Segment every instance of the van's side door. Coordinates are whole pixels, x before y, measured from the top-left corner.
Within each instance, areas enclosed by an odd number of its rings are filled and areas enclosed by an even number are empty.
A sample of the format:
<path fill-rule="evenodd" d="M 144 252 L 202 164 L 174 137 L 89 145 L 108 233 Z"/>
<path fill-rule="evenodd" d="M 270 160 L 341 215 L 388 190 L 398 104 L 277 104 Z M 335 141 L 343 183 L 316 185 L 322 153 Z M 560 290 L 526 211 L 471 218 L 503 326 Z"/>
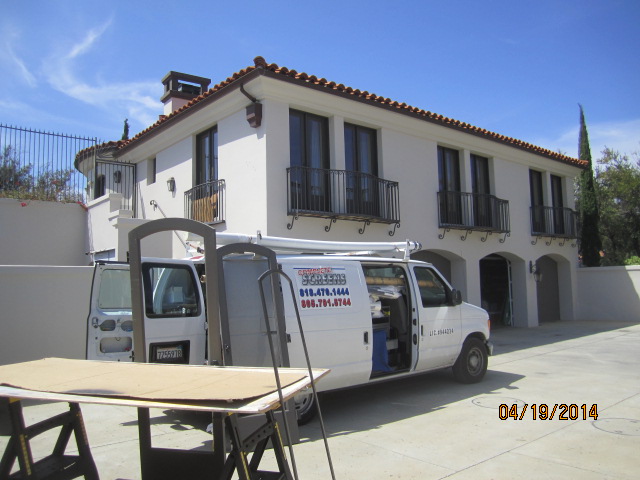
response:
<path fill-rule="evenodd" d="M 87 329 L 86 358 L 90 360 L 101 360 L 132 361 L 133 331 L 129 266 L 125 264 L 105 263 L 97 263 L 94 269 Z"/>
<path fill-rule="evenodd" d="M 460 305 L 454 305 L 452 297 L 452 289 L 433 267 L 426 266 L 413 266 L 412 270 L 416 288 L 416 306 L 418 313 L 419 330 L 418 335 L 418 359 L 415 370 L 424 370 L 451 365 L 455 360 L 459 352 L 461 337 L 461 312 Z"/>

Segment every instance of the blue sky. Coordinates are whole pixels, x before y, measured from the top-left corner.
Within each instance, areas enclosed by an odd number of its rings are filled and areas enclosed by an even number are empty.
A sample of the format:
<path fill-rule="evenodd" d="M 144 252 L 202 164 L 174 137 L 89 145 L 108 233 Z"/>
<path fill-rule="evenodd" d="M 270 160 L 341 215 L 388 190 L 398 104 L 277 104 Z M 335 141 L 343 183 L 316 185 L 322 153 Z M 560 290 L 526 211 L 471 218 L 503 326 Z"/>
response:
<path fill-rule="evenodd" d="M 510 0 L 336 1 L 312 2 L 269 0 L 171 2 L 163 0 L 96 1 L 92 0 L 0 0 L 0 123 L 43 130 L 115 140 L 121 137 L 124 118 L 129 118 L 132 135 L 152 124 L 161 112 L 162 77 L 171 70 L 212 78 L 213 85 L 251 64 L 258 54 L 270 62 L 380 95 L 573 156 L 577 155 L 579 102 L 585 109 L 593 157 L 597 159 L 605 145 L 625 153 L 640 151 L 640 4 L 639 0 Z"/>

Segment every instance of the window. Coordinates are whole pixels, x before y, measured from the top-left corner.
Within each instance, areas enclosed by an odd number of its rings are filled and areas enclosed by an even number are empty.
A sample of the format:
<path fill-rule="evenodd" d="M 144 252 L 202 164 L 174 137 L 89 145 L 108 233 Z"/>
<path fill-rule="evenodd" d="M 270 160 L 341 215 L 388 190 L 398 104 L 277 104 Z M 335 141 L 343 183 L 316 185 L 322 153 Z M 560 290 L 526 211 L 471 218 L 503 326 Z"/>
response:
<path fill-rule="evenodd" d="M 438 164 L 440 199 L 440 219 L 442 224 L 462 224 L 462 210 L 461 206 L 459 152 L 454 149 L 438 146 Z"/>
<path fill-rule="evenodd" d="M 480 227 L 491 227 L 493 218 L 492 211 L 492 201 L 490 195 L 489 166 L 489 162 L 488 158 L 473 154 L 471 156 L 471 170 L 473 201 L 474 225 Z"/>
<path fill-rule="evenodd" d="M 348 213 L 352 213 L 376 216 L 379 215 L 378 190 L 377 140 L 376 131 L 373 129 L 345 123 L 344 128 L 346 179 L 346 196 Z"/>
<path fill-rule="evenodd" d="M 445 306 L 449 304 L 448 289 L 442 281 L 432 269 L 419 267 L 414 269 L 419 289 L 423 307 L 428 307 Z"/>
<path fill-rule="evenodd" d="M 146 314 L 150 317 L 163 317 L 172 316 L 192 317 L 200 315 L 198 285 L 192 271 L 189 267 L 182 265 L 154 264 L 145 263 L 143 267 L 143 278 Z"/>
<path fill-rule="evenodd" d="M 102 272 L 98 297 L 98 308 L 102 310 L 131 310 L 131 296 L 129 270 L 121 269 L 107 269 Z"/>
<path fill-rule="evenodd" d="M 215 181 L 218 177 L 218 135 L 217 126 L 197 136 L 196 168 L 195 183 L 199 185 Z"/>
<path fill-rule="evenodd" d="M 292 207 L 296 210 L 321 211 L 330 211 L 329 173 L 328 122 L 327 118 L 305 112 L 290 110 L 289 126 L 290 140 L 290 182 Z"/>
<path fill-rule="evenodd" d="M 542 173 L 534 170 L 530 170 L 530 190 L 532 213 L 532 231 L 536 233 L 541 233 L 545 232 L 545 226 L 544 205 L 543 194 Z"/>
<path fill-rule="evenodd" d="M 106 194 L 106 178 L 104 174 L 101 174 L 96 176 L 94 195 L 94 199 L 96 199 Z"/>
<path fill-rule="evenodd" d="M 218 133 L 217 126 L 200 134 L 196 138 L 195 187 L 191 191 L 191 215 L 193 219 L 205 223 L 210 223 L 215 221 L 218 216 L 218 152 Z"/>
<path fill-rule="evenodd" d="M 554 233 L 559 234 L 565 234 L 564 215 L 563 193 L 562 184 L 562 178 L 551 174 L 551 189 L 552 199 L 553 215 Z"/>
<path fill-rule="evenodd" d="M 155 184 L 156 180 L 156 158 L 155 158 L 148 160 L 147 169 L 147 185 Z"/>

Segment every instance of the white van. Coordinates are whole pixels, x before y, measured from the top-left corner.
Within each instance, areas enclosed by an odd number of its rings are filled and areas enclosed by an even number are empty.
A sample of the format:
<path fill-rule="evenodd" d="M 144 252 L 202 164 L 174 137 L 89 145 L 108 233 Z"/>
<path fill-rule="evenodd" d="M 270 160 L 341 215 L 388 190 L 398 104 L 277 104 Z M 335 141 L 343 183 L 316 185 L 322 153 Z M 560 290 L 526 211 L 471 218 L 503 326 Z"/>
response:
<path fill-rule="evenodd" d="M 278 267 L 291 281 L 291 288 L 280 278 L 276 289 L 266 289 L 269 328 L 265 322 L 258 278 L 267 268 L 265 262 L 254 255 L 229 255 L 222 263 L 221 332 L 225 364 L 243 366 L 272 366 L 267 334 L 277 338 L 278 357 L 282 366 L 306 367 L 300 329 L 295 315 L 298 308 L 312 368 L 329 368 L 332 372 L 317 384 L 318 391 L 326 391 L 451 367 L 456 380 L 466 383 L 478 382 L 484 377 L 491 349 L 488 313 L 481 308 L 462 302 L 460 292 L 454 289 L 431 264 L 407 259 L 344 255 L 277 255 Z M 142 258 L 144 318 L 148 362 L 206 364 L 206 334 L 205 296 L 200 280 L 204 277 L 200 260 L 175 260 Z M 88 326 L 87 359 L 132 360 L 133 337 L 127 264 L 104 264 L 96 266 Z M 295 398 L 299 423 L 307 422 L 315 413 L 312 391 Z M 279 325 L 275 311 L 279 304 L 284 311 L 284 325 Z"/>

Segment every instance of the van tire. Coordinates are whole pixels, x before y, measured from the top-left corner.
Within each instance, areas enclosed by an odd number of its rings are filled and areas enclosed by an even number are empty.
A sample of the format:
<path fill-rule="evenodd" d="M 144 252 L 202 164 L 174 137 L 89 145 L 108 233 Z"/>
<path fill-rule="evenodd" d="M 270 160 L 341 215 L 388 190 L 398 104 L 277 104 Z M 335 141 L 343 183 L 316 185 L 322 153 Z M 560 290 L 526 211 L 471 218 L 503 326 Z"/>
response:
<path fill-rule="evenodd" d="M 488 357 L 487 350 L 483 341 L 475 337 L 468 337 L 465 341 L 462 347 L 461 353 L 452 368 L 455 379 L 460 383 L 469 384 L 480 382 L 484 376 L 486 372 L 488 364 Z"/>
<path fill-rule="evenodd" d="M 317 414 L 317 404 L 314 397 L 313 392 L 310 390 L 307 392 L 297 395 L 294 399 L 298 425 L 304 425 L 310 422 Z"/>

